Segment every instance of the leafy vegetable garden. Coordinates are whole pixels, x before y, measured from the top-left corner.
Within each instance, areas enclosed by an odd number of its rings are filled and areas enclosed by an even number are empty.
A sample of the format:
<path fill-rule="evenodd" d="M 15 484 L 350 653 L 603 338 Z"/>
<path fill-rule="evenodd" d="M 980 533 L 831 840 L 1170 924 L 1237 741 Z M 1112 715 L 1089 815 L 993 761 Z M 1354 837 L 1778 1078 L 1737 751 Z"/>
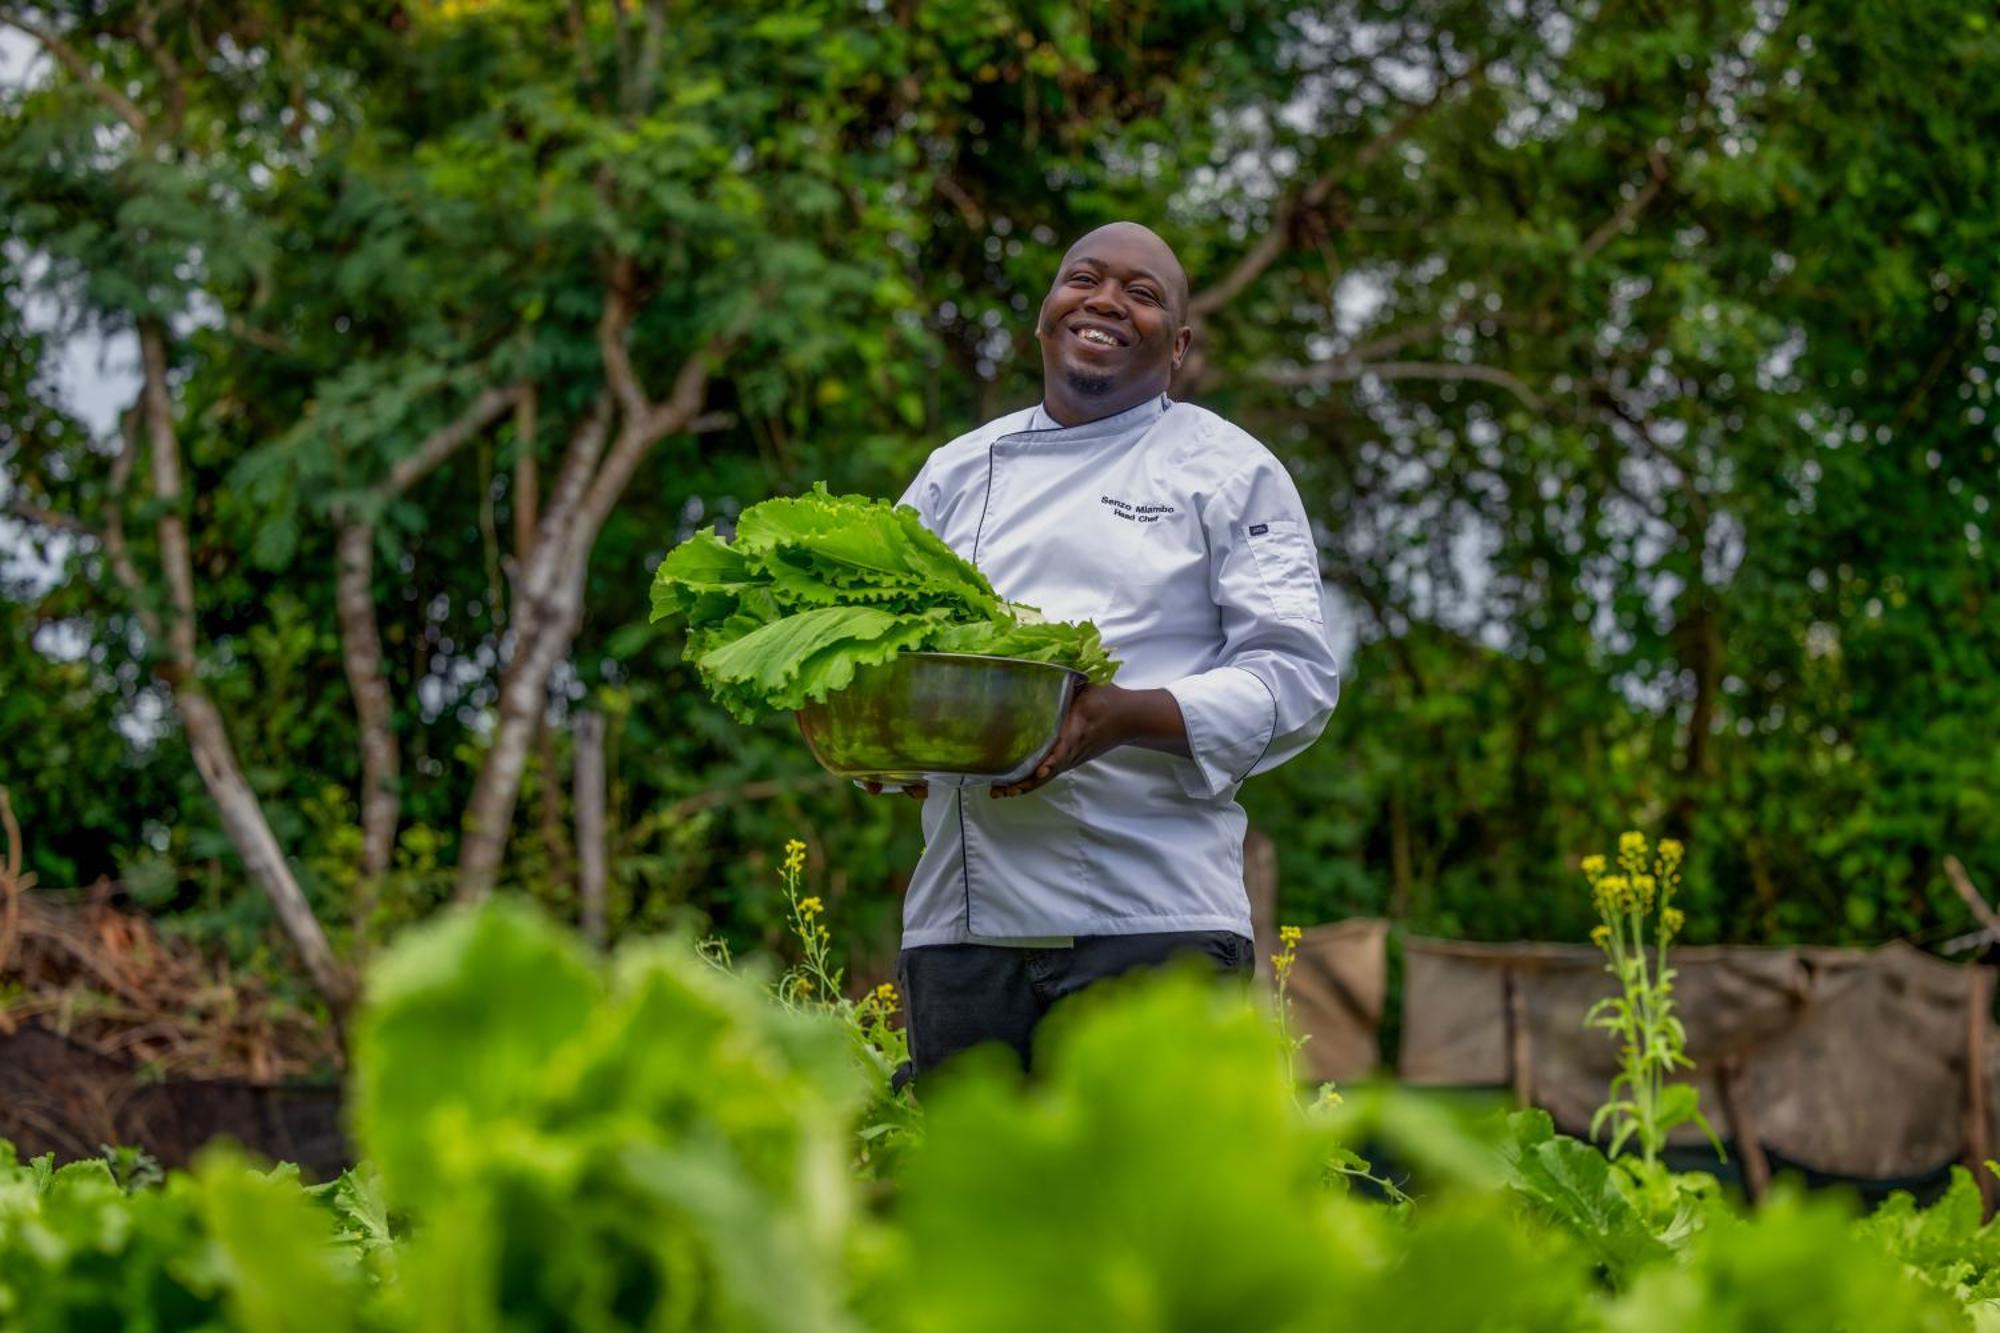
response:
<path fill-rule="evenodd" d="M 605 960 L 526 907 L 494 903 L 414 929 L 376 963 L 358 1021 L 351 1095 L 362 1166 L 323 1186 L 220 1150 L 164 1180 L 130 1152 L 56 1168 L 0 1150 L 0 1326 L 25 1329 L 759 1329 L 1272 1328 L 1934 1330 L 2000 1327 L 2000 1242 L 1966 1173 L 1928 1210 L 1901 1196 L 1864 1219 L 1836 1199 L 1781 1192 L 1753 1215 L 1728 1200 L 1709 1175 L 1669 1173 L 1654 1154 L 1667 1122 L 1693 1112 L 1659 1077 L 1677 1064 L 1670 983 L 1656 932 L 1670 906 L 1672 852 L 1627 839 L 1619 867 L 1588 863 L 1620 998 L 1603 1012 L 1627 1059 L 1606 1114 L 1621 1155 L 1558 1134 L 1541 1112 L 1483 1116 L 1383 1087 L 1302 1097 L 1291 1082 L 1281 994 L 1276 1014 L 1187 974 L 1113 987 L 1056 1020 L 1033 1081 L 977 1060 L 914 1097 L 889 1080 L 903 1052 L 888 987 L 849 1000 L 829 962 L 818 900 L 799 893 L 803 846 L 788 847 L 782 878 L 801 961 L 779 976 L 680 938 L 632 942 Z M 1384 1192 L 1363 1145 L 1383 1148 L 1411 1173 Z"/>

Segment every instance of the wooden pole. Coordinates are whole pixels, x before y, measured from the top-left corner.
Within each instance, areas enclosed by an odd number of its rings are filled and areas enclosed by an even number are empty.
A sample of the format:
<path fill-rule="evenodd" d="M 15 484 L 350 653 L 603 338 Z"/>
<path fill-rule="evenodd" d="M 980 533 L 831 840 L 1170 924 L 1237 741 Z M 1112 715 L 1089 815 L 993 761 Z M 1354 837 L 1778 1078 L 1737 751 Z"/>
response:
<path fill-rule="evenodd" d="M 578 714 L 573 726 L 574 762 L 572 793 L 575 814 L 577 870 L 583 933 L 593 946 L 603 948 L 607 940 L 606 885 L 606 777 L 604 763 L 604 719 L 599 713 L 585 711 Z"/>
<path fill-rule="evenodd" d="M 1243 860 L 1246 893 L 1250 908 L 1255 949 L 1254 975 L 1260 983 L 1270 987 L 1275 981 L 1271 955 L 1278 951 L 1277 894 L 1277 871 L 1275 845 L 1271 838 L 1258 828 L 1251 827 L 1246 830 Z"/>
<path fill-rule="evenodd" d="M 1510 1079 L 1517 1104 L 1525 1108 L 1533 1105 L 1532 1049 L 1528 1026 L 1528 1010 L 1524 992 L 1515 969 L 1506 966 L 1503 972 Z"/>
<path fill-rule="evenodd" d="M 1992 1155 L 1986 1082 L 1986 1053 L 1991 1014 L 1991 972 L 1985 967 L 1975 965 L 1969 969 L 1968 983 L 1964 1160 L 1974 1176 L 1981 1194 L 1983 1217 L 1993 1217 L 1995 1179 L 1984 1165 Z"/>
<path fill-rule="evenodd" d="M 6 974 L 19 933 L 21 892 L 32 882 L 33 876 L 23 876 L 21 869 L 23 859 L 20 829 L 11 807 L 8 789 L 0 785 L 0 832 L 4 832 L 4 855 L 0 857 L 0 975 Z"/>
<path fill-rule="evenodd" d="M 1719 1061 L 1717 1083 L 1730 1133 L 1735 1142 L 1747 1196 L 1753 1205 L 1761 1202 L 1770 1188 L 1771 1172 L 1768 1158 L 1763 1149 L 1752 1106 L 1744 1088 L 1744 1071 L 1741 1055 L 1731 1053 Z"/>

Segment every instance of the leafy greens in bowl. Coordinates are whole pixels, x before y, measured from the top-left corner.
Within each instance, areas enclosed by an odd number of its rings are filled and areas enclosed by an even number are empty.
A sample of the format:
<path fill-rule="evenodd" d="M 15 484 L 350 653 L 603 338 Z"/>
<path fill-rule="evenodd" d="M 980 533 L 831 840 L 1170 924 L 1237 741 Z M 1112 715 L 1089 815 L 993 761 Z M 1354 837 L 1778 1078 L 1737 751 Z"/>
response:
<path fill-rule="evenodd" d="M 1117 668 L 1091 623 L 1046 622 L 1034 608 L 1001 600 L 982 573 L 924 527 L 915 509 L 857 495 L 833 496 L 819 482 L 809 494 L 754 504 L 739 515 L 733 541 L 725 542 L 708 527 L 670 552 L 654 575 L 651 619 L 686 618 L 686 654 L 717 701 L 739 720 L 749 722 L 770 711 L 794 711 L 850 684 L 857 669 L 912 651 L 977 654 L 1044 662 L 1074 669 L 1096 684 L 1108 682 Z"/>

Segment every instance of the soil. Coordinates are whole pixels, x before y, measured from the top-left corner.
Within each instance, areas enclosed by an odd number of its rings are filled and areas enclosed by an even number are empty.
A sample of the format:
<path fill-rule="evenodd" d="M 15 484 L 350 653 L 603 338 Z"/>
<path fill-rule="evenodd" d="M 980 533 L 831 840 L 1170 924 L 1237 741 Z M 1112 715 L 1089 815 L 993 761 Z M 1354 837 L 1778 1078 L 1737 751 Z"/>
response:
<path fill-rule="evenodd" d="M 268 1162 L 297 1162 L 306 1178 L 328 1180 L 353 1163 L 352 1153 L 342 1129 L 341 1092 L 336 1084 L 263 1085 L 232 1079 L 142 1080 L 135 1066 L 92 1049 L 31 1021 L 0 1037 L 0 1137 L 12 1141 L 22 1161 L 50 1151 L 60 1163 L 99 1155 L 100 1145 L 140 1146 L 167 1167 L 184 1167 L 211 1139 L 229 1139 Z"/>

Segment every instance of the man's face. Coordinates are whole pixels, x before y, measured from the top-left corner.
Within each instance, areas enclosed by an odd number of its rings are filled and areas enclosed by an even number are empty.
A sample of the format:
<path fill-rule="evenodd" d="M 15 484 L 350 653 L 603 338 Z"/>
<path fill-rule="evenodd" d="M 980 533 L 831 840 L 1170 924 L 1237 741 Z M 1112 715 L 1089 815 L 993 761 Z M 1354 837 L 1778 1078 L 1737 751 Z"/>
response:
<path fill-rule="evenodd" d="M 1166 389 L 1192 337 L 1183 322 L 1187 283 L 1173 254 L 1157 236 L 1134 224 L 1112 224 L 1086 235 L 1066 254 L 1042 307 L 1037 332 L 1042 347 L 1046 393 L 1052 398 L 1065 397 L 1081 408 L 1101 400 L 1113 413 Z"/>

